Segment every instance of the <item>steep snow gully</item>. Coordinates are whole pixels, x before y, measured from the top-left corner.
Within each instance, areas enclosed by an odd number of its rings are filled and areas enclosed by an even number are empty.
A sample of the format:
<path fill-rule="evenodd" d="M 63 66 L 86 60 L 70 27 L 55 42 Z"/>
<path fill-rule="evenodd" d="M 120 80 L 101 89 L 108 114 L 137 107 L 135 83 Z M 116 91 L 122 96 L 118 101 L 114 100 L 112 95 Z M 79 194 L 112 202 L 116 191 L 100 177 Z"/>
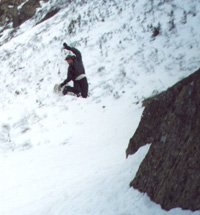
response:
<path fill-rule="evenodd" d="M 197 69 L 200 64 L 199 54 L 200 22 L 200 0 L 183 1 L 178 0 L 164 1 L 157 2 L 145 0 L 109 1 L 58 1 L 52 0 L 47 2 L 41 2 L 41 6 L 33 18 L 25 22 L 17 29 L 6 29 L 0 36 L 0 60 L 1 64 L 0 95 L 0 209 L 0 214 L 5 215 L 53 215 L 57 214 L 62 215 L 93 214 L 120 215 L 146 214 L 158 215 L 163 214 L 178 215 L 199 214 L 200 212 L 185 211 L 178 208 L 167 212 L 161 209 L 159 205 L 152 203 L 146 195 L 141 194 L 129 187 L 129 183 L 135 174 L 149 147 L 145 145 L 137 154 L 126 160 L 125 151 L 129 140 L 138 125 L 143 109 L 140 104 L 142 100 L 166 89 L 173 84 Z M 54 94 L 52 90 L 55 83 L 59 83 L 65 79 L 67 71 L 67 66 L 64 59 L 68 53 L 61 48 L 64 41 L 81 50 L 89 82 L 90 94 L 88 99 L 77 98 L 68 96 L 64 97 Z M 60 8 L 59 12 L 49 19 L 37 25 L 51 8 Z M 158 35 L 154 36 L 156 28 Z"/>

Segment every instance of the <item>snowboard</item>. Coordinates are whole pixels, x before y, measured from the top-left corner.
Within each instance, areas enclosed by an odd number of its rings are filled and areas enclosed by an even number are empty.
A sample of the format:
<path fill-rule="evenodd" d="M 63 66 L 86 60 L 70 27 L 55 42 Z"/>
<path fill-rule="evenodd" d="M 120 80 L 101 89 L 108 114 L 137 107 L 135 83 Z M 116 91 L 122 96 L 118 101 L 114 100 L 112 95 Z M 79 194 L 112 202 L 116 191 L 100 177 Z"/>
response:
<path fill-rule="evenodd" d="M 63 87 L 61 88 L 58 86 L 61 84 L 55 84 L 53 89 L 54 93 L 59 94 L 61 94 L 63 89 Z"/>

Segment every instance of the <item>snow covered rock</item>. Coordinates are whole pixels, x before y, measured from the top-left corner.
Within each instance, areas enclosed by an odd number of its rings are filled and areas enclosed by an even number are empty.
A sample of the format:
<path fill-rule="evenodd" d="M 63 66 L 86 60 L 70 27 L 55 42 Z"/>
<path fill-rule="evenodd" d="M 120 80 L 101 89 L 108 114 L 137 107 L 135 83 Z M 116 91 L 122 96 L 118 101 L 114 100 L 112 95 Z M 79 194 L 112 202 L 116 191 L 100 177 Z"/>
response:
<path fill-rule="evenodd" d="M 199 158 L 200 156 L 200 108 L 200 96 L 199 92 L 200 88 L 200 69 L 195 73 L 184 79 L 166 91 L 154 97 L 149 99 L 144 102 L 145 108 L 140 124 L 134 135 L 131 139 L 127 151 L 127 156 L 134 153 L 142 146 L 148 143 L 152 144 L 148 153 L 141 164 L 136 176 L 129 186 L 131 186 L 139 190 L 148 194 L 153 201 L 160 204 L 163 208 L 168 210 L 172 208 L 179 207 L 185 209 L 196 210 L 200 210 L 200 176 L 199 172 L 200 162 Z"/>
<path fill-rule="evenodd" d="M 40 5 L 40 1 L 38 0 L 30 0 L 26 2 L 22 7 L 19 14 L 19 23 L 18 23 L 19 25 L 32 17 L 33 17 L 36 11 L 36 10 Z"/>
<path fill-rule="evenodd" d="M 10 0 L 4 0 L 0 2 L 0 26 L 7 27 L 9 27 L 11 23 L 13 27 L 17 27 L 21 24 L 35 15 L 36 10 L 40 5 L 40 1 L 38 0 L 27 0 L 29 1 L 21 0 L 16 1 Z"/>

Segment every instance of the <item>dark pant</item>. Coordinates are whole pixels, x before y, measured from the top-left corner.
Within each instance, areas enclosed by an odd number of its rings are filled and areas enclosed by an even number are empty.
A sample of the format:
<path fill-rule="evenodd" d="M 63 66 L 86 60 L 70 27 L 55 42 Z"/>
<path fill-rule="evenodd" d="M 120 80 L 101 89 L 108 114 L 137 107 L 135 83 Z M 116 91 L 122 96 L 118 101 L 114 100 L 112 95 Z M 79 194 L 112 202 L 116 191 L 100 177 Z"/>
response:
<path fill-rule="evenodd" d="M 78 81 L 74 81 L 74 87 L 68 86 L 64 87 L 63 92 L 64 95 L 68 94 L 68 92 L 71 92 L 77 95 L 77 97 L 80 93 L 83 98 L 87 98 L 88 94 L 88 83 L 86 78 L 84 78 Z"/>

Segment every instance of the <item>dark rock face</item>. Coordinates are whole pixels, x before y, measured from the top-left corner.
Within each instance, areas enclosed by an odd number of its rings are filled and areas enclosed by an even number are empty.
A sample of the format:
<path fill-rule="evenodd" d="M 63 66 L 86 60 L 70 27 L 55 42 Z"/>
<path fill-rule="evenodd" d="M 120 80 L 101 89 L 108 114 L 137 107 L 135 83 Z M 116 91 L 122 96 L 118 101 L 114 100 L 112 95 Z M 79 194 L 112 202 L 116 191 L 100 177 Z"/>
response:
<path fill-rule="evenodd" d="M 39 24 L 51 18 L 59 12 L 60 10 L 61 9 L 57 8 L 53 10 L 48 12 L 42 20 L 37 23 L 38 24 Z"/>
<path fill-rule="evenodd" d="M 142 146 L 151 142 L 151 146 L 148 153 L 140 166 L 135 178 L 129 185 L 143 192 L 147 193 L 152 200 L 161 205 L 164 209 L 168 210 L 176 207 L 180 207 L 184 209 L 196 210 L 200 210 L 200 69 L 185 79 L 184 79 L 166 91 L 154 97 L 144 101 L 145 109 L 140 123 L 134 135 L 130 140 L 129 145 L 126 151 L 127 156 L 134 153 Z"/>
<path fill-rule="evenodd" d="M 0 26 L 5 26 L 9 24 L 11 22 L 16 22 L 16 20 L 15 19 L 18 14 L 17 6 L 21 4 L 24 1 L 22 0 L 17 1 L 11 0 L 2 0 L 0 3 Z"/>
<path fill-rule="evenodd" d="M 26 21 L 27 20 L 34 16 L 35 13 L 37 8 L 40 6 L 40 1 L 38 0 L 30 0 L 24 4 L 21 9 L 19 15 L 19 25 Z"/>
<path fill-rule="evenodd" d="M 17 27 L 27 20 L 34 16 L 35 13 L 37 8 L 40 6 L 40 1 L 38 0 L 28 0 L 27 2 L 24 0 L 2 0 L 0 3 L 0 26 L 2 26 L 7 27 L 11 22 L 13 26 L 13 27 Z M 18 7 L 22 4 L 23 4 L 22 7 Z"/>

